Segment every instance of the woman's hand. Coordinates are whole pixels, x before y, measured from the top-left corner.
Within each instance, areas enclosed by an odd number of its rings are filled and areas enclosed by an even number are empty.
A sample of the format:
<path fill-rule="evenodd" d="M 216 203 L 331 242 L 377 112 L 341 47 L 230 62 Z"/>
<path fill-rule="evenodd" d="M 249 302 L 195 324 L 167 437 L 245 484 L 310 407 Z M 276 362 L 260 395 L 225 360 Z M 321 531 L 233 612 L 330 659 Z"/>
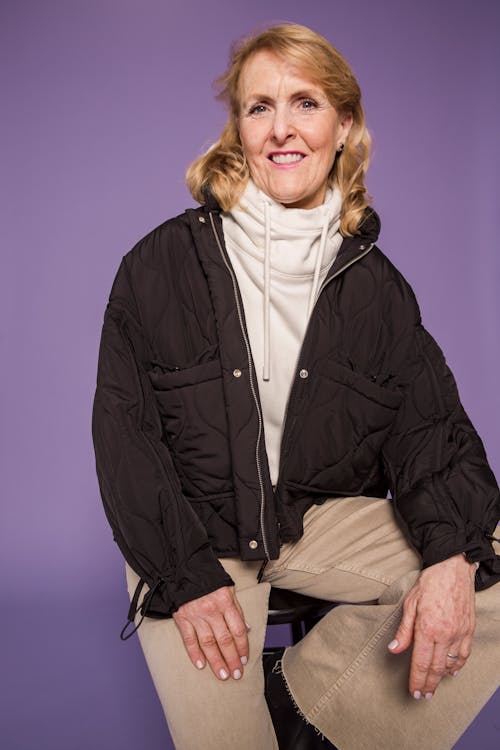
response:
<path fill-rule="evenodd" d="M 213 592 L 185 603 L 172 615 L 181 634 L 190 659 L 197 668 L 202 669 L 208 662 L 217 679 L 225 680 L 231 675 L 234 679 L 240 679 L 243 673 L 243 665 L 247 663 L 249 654 L 248 631 L 241 608 L 234 592 L 234 587 L 222 587 Z"/>
<path fill-rule="evenodd" d="M 403 609 L 403 617 L 394 640 L 388 645 L 391 652 L 397 654 L 407 649 L 413 641 L 409 686 L 410 694 L 417 699 L 423 697 L 430 700 L 444 675 L 455 675 L 464 665 L 471 652 L 473 634 L 475 626 L 475 604 L 474 581 L 476 566 L 467 562 L 463 555 L 459 554 L 422 571 L 416 583 L 406 596 Z"/>

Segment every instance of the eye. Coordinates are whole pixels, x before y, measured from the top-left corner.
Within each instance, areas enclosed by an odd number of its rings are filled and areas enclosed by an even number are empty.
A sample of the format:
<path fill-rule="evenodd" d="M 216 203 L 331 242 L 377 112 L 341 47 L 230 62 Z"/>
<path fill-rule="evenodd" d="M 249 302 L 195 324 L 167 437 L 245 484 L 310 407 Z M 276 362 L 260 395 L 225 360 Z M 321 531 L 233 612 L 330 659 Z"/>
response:
<path fill-rule="evenodd" d="M 258 103 L 253 105 L 249 108 L 248 113 L 250 116 L 261 115 L 267 112 L 267 108 L 265 104 L 261 103 Z"/>
<path fill-rule="evenodd" d="M 309 98 L 304 98 L 299 101 L 299 108 L 304 111 L 308 111 L 316 109 L 318 107 L 318 103 L 313 99 Z"/>

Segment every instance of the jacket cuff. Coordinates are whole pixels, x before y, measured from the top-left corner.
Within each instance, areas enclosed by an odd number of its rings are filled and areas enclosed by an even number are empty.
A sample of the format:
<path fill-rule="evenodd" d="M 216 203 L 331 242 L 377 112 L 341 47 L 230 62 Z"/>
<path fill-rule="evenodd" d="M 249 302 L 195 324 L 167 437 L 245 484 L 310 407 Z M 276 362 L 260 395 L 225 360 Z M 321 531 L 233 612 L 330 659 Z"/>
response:
<path fill-rule="evenodd" d="M 233 586 L 234 582 L 215 555 L 211 547 L 207 545 L 199 550 L 183 565 L 176 566 L 172 573 L 163 577 L 163 581 L 151 601 L 151 610 L 163 612 L 163 616 L 170 616 L 181 606 L 187 602 L 205 595 L 225 586 Z"/>
<path fill-rule="evenodd" d="M 422 552 L 422 567 L 425 568 L 450 558 L 458 554 L 463 554 L 469 563 L 479 563 L 496 559 L 495 553 L 487 531 L 471 525 L 460 533 L 456 530 L 450 531 L 448 527 L 445 533 L 439 533 L 439 527 L 431 540 L 426 540 L 425 546 Z"/>

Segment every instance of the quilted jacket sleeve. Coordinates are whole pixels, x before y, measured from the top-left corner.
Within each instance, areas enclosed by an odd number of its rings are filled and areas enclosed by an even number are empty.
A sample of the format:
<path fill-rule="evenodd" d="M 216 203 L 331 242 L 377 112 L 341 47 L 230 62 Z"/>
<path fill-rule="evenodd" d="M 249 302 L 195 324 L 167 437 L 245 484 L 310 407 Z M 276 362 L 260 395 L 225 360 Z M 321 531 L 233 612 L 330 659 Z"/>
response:
<path fill-rule="evenodd" d="M 151 596 L 150 609 L 161 615 L 169 615 L 184 603 L 233 582 L 215 556 L 203 526 L 184 497 L 167 446 L 161 440 L 161 426 L 153 391 L 144 367 L 145 341 L 124 257 L 116 276 L 105 313 L 100 345 L 96 392 L 93 406 L 92 425 L 97 474 L 104 508 L 116 542 L 128 563 L 154 592 Z"/>
<path fill-rule="evenodd" d="M 397 514 L 411 541 L 423 557 L 423 568 L 464 551 L 470 562 L 482 561 L 477 583 L 481 588 L 481 576 L 500 579 L 500 558 L 496 557 L 491 542 L 500 514 L 500 501 L 498 487 L 488 463 L 482 443 L 461 404 L 454 378 L 438 345 L 421 324 L 418 316 L 406 338 L 404 361 L 398 386 L 402 389 L 404 396 L 394 427 L 383 449 L 383 457 Z"/>

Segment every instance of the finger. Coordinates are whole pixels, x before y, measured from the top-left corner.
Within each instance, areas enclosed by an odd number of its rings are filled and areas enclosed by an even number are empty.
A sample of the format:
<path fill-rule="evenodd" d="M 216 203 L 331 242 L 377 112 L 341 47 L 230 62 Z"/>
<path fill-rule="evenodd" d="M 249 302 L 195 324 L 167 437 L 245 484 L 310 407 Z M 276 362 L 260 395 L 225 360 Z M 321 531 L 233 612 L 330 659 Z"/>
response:
<path fill-rule="evenodd" d="M 213 631 L 216 638 L 219 649 L 232 677 L 237 680 L 241 678 L 243 671 L 243 667 L 233 634 L 228 626 L 226 619 L 219 617 L 212 625 Z M 246 630 L 244 624 L 235 608 L 231 608 L 225 612 L 226 618 L 231 612 L 235 615 L 240 623 L 237 629 L 239 639 L 246 638 Z"/>
<path fill-rule="evenodd" d="M 458 646 L 449 649 L 447 655 L 447 665 L 449 673 L 457 677 L 458 672 L 464 667 L 471 653 L 473 637 L 470 635 L 464 637 Z M 449 658 L 449 654 L 457 654 L 457 658 L 453 660 Z"/>
<path fill-rule="evenodd" d="M 248 633 L 241 608 L 235 606 L 234 608 L 227 610 L 224 614 L 227 625 L 233 637 L 237 652 L 240 660 L 240 664 L 244 665 L 248 662 L 249 648 Z"/>
<path fill-rule="evenodd" d="M 247 632 L 251 631 L 251 627 L 247 621 L 246 621 L 244 613 L 242 608 L 238 600 L 235 595 L 234 600 L 234 602 L 243 621 L 244 621 Z"/>
<path fill-rule="evenodd" d="M 416 614 L 416 604 L 411 600 L 406 600 L 403 606 L 403 616 L 398 629 L 393 640 L 389 643 L 388 648 L 392 653 L 399 654 L 406 650 L 411 644 L 413 639 Z"/>
<path fill-rule="evenodd" d="M 455 641 L 448 647 L 446 655 L 446 669 L 448 674 L 453 675 L 464 664 L 460 662 L 460 657 L 461 641 Z"/>
<path fill-rule="evenodd" d="M 468 613 L 469 623 L 461 639 L 457 639 L 450 647 L 447 652 L 447 668 L 450 675 L 457 676 L 460 670 L 465 666 L 466 662 L 470 655 L 472 650 L 472 645 L 476 622 L 475 609 L 475 592 L 472 588 L 470 598 L 470 605 Z M 453 660 L 450 655 L 459 657 Z"/>
<path fill-rule="evenodd" d="M 425 696 L 425 689 L 428 673 L 433 658 L 434 646 L 433 642 L 417 635 L 414 644 L 411 660 L 409 682 L 409 690 L 411 695 L 418 700 Z"/>
<path fill-rule="evenodd" d="M 180 632 L 188 655 L 194 665 L 198 669 L 203 669 L 206 663 L 205 656 L 201 648 L 194 628 L 189 621 L 181 617 L 176 617 L 175 613 L 173 617 Z"/>
<path fill-rule="evenodd" d="M 435 643 L 430 664 L 427 673 L 421 692 L 426 699 L 430 700 L 433 696 L 442 679 L 447 673 L 447 652 L 449 648 L 449 644 L 443 643 Z"/>
<path fill-rule="evenodd" d="M 220 645 L 212 624 L 201 619 L 196 621 L 196 632 L 201 649 L 213 672 L 216 677 L 221 680 L 227 680 L 231 673 L 221 650 Z M 219 630 L 222 634 L 222 629 L 219 625 Z M 223 622 L 223 617 L 218 618 Z"/>

